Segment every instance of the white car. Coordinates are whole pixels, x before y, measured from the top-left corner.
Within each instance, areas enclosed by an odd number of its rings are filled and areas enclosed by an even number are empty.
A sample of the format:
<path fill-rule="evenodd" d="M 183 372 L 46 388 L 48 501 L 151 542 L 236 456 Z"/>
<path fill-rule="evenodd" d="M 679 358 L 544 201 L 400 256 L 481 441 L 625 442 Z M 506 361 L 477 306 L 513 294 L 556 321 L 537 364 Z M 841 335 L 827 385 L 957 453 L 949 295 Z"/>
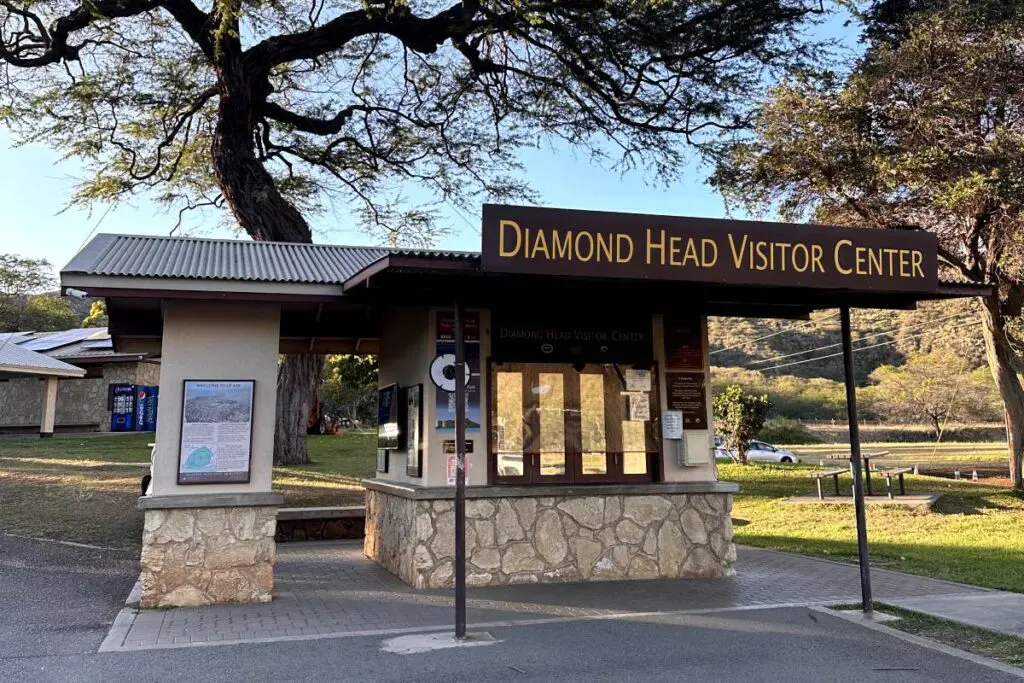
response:
<path fill-rule="evenodd" d="M 747 452 L 747 461 L 785 463 L 797 463 L 801 460 L 797 455 L 789 451 L 775 447 L 765 442 L 756 440 L 751 442 L 750 448 Z M 725 447 L 724 440 L 720 437 L 715 437 L 715 455 L 717 459 L 732 460 L 731 451 Z"/>

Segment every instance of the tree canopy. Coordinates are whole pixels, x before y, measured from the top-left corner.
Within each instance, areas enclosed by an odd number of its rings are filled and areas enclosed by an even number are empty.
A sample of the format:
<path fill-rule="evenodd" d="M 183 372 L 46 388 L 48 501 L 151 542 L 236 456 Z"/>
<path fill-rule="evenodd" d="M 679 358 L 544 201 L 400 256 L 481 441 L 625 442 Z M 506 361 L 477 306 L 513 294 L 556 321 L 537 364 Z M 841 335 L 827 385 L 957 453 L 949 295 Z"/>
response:
<path fill-rule="evenodd" d="M 883 2 L 891 11 L 883 23 L 869 24 L 867 50 L 845 77 L 829 72 L 801 71 L 773 90 L 755 118 L 754 135 L 725 146 L 713 183 L 730 199 L 755 209 L 774 207 L 786 218 L 884 229 L 927 230 L 938 235 L 944 276 L 996 287 L 994 294 L 982 299 L 981 314 L 987 361 L 1007 410 L 1010 426 L 1011 478 L 1024 489 L 1024 392 L 1018 374 L 1019 321 L 1024 303 L 1024 49 L 1024 6 L 1005 0 L 944 0 L 931 3 Z"/>
<path fill-rule="evenodd" d="M 733 458 L 741 464 L 747 464 L 747 455 L 751 442 L 761 430 L 772 407 L 767 395 L 757 395 L 746 393 L 740 386 L 732 385 L 716 395 L 713 400 L 713 411 L 716 429 L 722 436 Z"/>
<path fill-rule="evenodd" d="M 45 260 L 26 259 L 13 255 L 0 255 L 0 332 L 33 331 L 53 331 L 71 328 L 77 325 L 77 316 L 66 300 L 48 291 L 56 287 L 50 264 Z"/>
<path fill-rule="evenodd" d="M 436 203 L 525 196 L 515 151 L 544 137 L 559 138 L 598 156 L 648 168 L 665 178 L 680 170 L 680 140 L 701 143 L 714 131 L 740 126 L 767 70 L 795 63 L 807 53 L 796 39 L 800 23 L 821 9 L 818 0 L 652 0 L 484 1 L 392 0 L 357 2 L 230 0 L 0 0 L 0 121 L 22 141 L 40 140 L 86 163 L 87 171 L 73 202 L 117 201 L 144 190 L 175 209 L 226 205 L 244 230 L 257 239 L 310 240 L 307 217 L 337 202 L 394 241 L 430 240 Z M 414 186 L 417 195 L 404 208 L 402 191 Z"/>

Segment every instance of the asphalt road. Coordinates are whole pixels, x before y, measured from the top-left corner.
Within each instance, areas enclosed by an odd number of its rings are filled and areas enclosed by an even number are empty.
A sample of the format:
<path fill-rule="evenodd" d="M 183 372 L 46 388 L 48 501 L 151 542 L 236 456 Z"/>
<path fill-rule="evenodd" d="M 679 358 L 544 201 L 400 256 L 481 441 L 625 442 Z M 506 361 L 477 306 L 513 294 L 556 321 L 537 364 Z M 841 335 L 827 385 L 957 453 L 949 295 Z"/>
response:
<path fill-rule="evenodd" d="M 720 681 L 810 683 L 826 682 L 980 682 L 1021 680 L 968 661 L 926 649 L 837 618 L 800 608 L 663 616 L 633 620 L 577 621 L 489 629 L 497 644 L 408 655 L 380 652 L 386 637 L 376 636 L 99 654 L 95 653 L 137 575 L 137 565 L 128 553 L 77 548 L 0 536 L 0 681 L 34 682 L 257 681 L 407 681 L 428 682 L 555 681 L 559 683 Z"/>
<path fill-rule="evenodd" d="M 43 654 L 66 655 L 95 653 L 138 576 L 138 563 L 132 552 L 118 550 L 102 550 L 0 535 L 0 670 L 13 659 Z M 0 673 L 0 681 L 11 680 Z"/>

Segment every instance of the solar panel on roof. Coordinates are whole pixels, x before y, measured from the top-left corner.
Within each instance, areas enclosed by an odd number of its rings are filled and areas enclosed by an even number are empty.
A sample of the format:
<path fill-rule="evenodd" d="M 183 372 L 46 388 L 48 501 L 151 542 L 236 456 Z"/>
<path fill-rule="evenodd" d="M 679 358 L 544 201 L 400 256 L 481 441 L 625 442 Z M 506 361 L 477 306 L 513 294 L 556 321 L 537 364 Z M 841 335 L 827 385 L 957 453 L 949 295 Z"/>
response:
<path fill-rule="evenodd" d="M 75 329 L 43 335 L 29 340 L 18 345 L 24 348 L 35 351 L 45 351 L 54 349 L 83 340 L 95 333 L 95 330 L 87 329 Z"/>
<path fill-rule="evenodd" d="M 94 350 L 111 349 L 113 348 L 112 339 L 107 339 L 95 340 L 91 340 L 83 342 L 82 347 L 83 349 Z"/>

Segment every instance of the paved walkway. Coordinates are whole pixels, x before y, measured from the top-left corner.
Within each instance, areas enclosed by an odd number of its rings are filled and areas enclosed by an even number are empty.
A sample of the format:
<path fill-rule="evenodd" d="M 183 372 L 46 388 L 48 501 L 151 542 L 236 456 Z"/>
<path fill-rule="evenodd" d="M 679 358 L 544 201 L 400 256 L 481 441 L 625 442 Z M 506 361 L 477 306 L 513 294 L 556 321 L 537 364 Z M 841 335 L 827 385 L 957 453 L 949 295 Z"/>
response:
<path fill-rule="evenodd" d="M 988 629 L 1024 637 L 1024 594 L 995 591 L 980 595 L 956 594 L 920 597 L 911 597 L 888 601 L 897 606 Z"/>
<path fill-rule="evenodd" d="M 451 591 L 415 591 L 363 556 L 361 543 L 350 542 L 279 545 L 275 599 L 271 604 L 140 611 L 124 609 L 101 648 L 101 652 L 290 640 L 450 629 L 453 617 Z M 488 628 L 511 623 L 538 623 L 585 619 L 636 619 L 661 614 L 855 602 L 859 600 L 859 573 L 855 566 L 759 549 L 740 548 L 736 577 L 726 579 L 531 585 L 469 589 L 468 617 L 471 628 Z M 998 599 L 998 592 L 883 570 L 872 571 L 875 599 L 907 606 L 912 599 L 929 605 L 942 598 Z"/>

